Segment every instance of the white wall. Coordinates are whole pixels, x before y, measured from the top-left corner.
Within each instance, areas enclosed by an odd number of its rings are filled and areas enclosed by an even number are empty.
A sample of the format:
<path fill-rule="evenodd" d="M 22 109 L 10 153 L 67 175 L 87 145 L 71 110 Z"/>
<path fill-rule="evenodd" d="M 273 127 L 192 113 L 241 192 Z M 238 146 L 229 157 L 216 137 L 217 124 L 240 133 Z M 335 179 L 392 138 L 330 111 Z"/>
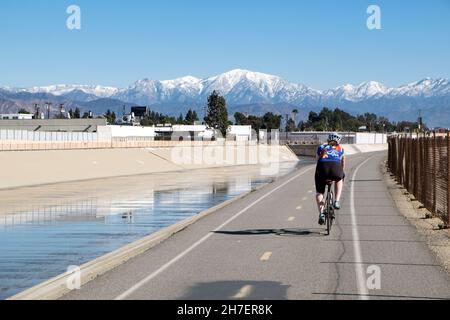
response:
<path fill-rule="evenodd" d="M 386 144 L 387 142 L 387 134 L 377 133 L 356 133 L 356 144 Z"/>
<path fill-rule="evenodd" d="M 237 140 L 241 141 L 247 139 L 247 140 L 251 140 L 252 136 L 252 128 L 249 124 L 248 126 L 244 125 L 239 126 L 235 125 L 233 125 L 229 127 L 227 133 L 236 136 Z"/>
<path fill-rule="evenodd" d="M 173 125 L 172 128 L 173 132 L 202 132 L 206 131 L 206 126 L 204 125 Z"/>
<path fill-rule="evenodd" d="M 126 126 L 99 126 L 97 130 L 99 134 L 99 136 L 105 139 L 110 138 L 139 137 L 145 137 L 154 138 L 156 134 L 155 133 L 155 127 Z"/>
<path fill-rule="evenodd" d="M 99 136 L 97 133 L 87 132 L 60 132 L 38 131 L 16 130 L 8 130 L 0 129 L 0 140 L 25 141 L 43 141 L 41 142 L 50 141 L 97 141 Z"/>

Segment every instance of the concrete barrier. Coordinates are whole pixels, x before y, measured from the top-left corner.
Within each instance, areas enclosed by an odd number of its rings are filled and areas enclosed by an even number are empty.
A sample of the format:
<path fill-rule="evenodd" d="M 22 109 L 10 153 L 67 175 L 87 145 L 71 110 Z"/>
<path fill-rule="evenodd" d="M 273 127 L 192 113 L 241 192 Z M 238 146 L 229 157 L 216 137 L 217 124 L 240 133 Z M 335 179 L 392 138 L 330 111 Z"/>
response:
<path fill-rule="evenodd" d="M 289 144 L 288 147 L 298 156 L 310 156 L 314 157 L 319 146 L 320 145 L 314 144 Z"/>

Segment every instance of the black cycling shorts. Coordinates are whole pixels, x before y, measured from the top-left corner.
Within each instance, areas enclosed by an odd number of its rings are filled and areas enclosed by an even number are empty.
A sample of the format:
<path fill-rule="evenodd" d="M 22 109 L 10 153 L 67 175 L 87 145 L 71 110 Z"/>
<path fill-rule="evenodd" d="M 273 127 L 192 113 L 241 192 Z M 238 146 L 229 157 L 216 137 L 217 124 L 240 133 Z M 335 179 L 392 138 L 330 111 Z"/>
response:
<path fill-rule="evenodd" d="M 342 164 L 338 162 L 318 162 L 315 175 L 316 192 L 320 194 L 324 194 L 326 189 L 327 184 L 327 180 L 335 181 L 338 182 L 345 179 L 345 175 Z"/>

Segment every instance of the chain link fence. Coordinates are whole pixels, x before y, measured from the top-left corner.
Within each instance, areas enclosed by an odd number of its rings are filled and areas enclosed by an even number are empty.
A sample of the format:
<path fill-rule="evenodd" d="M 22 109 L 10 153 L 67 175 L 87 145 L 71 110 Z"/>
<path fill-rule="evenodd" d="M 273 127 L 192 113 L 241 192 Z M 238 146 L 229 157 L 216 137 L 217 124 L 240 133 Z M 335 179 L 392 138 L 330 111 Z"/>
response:
<path fill-rule="evenodd" d="M 450 200 L 450 132 L 444 134 L 437 134 L 403 135 L 391 136 L 388 140 L 389 147 L 388 164 L 389 170 L 395 177 L 398 183 L 404 186 L 410 194 L 414 195 L 415 199 L 422 203 L 424 207 L 444 221 L 447 228 L 450 226 L 450 212 L 449 208 Z"/>
<path fill-rule="evenodd" d="M 333 132 L 280 132 L 279 137 L 281 143 L 286 144 L 298 145 L 299 144 L 314 144 L 316 145 L 326 143 L 330 133 Z M 385 144 L 387 139 L 388 135 L 387 133 L 364 132 L 338 132 L 342 137 L 341 144 Z"/>

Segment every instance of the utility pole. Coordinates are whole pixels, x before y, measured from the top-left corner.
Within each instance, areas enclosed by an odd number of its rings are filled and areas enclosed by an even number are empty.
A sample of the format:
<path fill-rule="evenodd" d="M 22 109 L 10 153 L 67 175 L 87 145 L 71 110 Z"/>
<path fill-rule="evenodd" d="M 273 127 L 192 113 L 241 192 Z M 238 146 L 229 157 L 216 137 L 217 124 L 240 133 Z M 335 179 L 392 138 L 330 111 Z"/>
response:
<path fill-rule="evenodd" d="M 47 112 L 47 119 L 50 119 L 50 112 L 52 104 L 51 102 L 46 102 Z"/>
<path fill-rule="evenodd" d="M 38 104 L 35 104 L 35 119 L 39 119 L 40 115 L 40 109 Z"/>

